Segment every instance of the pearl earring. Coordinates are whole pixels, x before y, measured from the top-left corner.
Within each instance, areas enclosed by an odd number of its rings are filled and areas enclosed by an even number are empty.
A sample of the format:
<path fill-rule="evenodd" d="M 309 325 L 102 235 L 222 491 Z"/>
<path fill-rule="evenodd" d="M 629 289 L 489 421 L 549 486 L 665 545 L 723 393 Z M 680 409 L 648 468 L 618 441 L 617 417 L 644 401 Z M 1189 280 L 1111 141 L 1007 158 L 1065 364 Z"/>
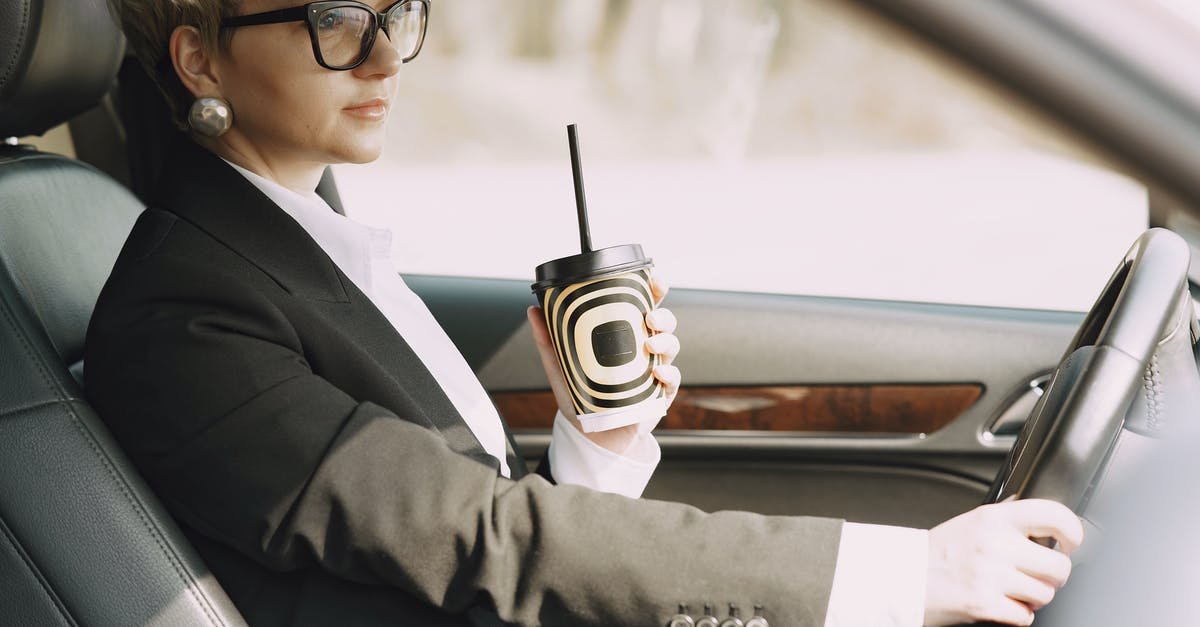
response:
<path fill-rule="evenodd" d="M 214 137 L 222 135 L 232 126 L 233 114 L 228 102 L 220 98 L 207 97 L 196 100 L 189 111 L 188 120 L 190 127 L 199 134 L 209 137 Z"/>

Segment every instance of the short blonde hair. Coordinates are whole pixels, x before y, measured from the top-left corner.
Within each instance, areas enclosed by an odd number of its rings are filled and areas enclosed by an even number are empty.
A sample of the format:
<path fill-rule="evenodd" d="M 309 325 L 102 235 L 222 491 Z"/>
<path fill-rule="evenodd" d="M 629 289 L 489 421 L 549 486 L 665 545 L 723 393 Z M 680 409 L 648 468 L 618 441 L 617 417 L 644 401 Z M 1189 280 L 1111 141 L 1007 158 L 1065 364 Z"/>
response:
<path fill-rule="evenodd" d="M 162 93 L 170 107 L 175 124 L 183 130 L 187 130 L 187 115 L 194 98 L 181 82 L 170 59 L 168 48 L 170 37 L 178 26 L 194 26 L 199 32 L 202 44 L 211 51 L 227 50 L 231 34 L 220 30 L 221 19 L 234 15 L 239 0 L 107 0 L 110 11 L 119 24 L 131 49 L 147 73 Z"/>

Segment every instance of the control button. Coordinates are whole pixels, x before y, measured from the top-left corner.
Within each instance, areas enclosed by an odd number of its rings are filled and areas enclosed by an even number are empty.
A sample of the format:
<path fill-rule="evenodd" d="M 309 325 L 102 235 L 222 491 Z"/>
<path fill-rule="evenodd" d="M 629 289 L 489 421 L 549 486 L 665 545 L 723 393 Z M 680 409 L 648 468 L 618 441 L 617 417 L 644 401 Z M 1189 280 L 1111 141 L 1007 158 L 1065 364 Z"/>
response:
<path fill-rule="evenodd" d="M 764 607 L 760 605 L 755 605 L 755 616 L 746 622 L 745 627 L 770 627 L 769 623 L 762 615 Z"/>

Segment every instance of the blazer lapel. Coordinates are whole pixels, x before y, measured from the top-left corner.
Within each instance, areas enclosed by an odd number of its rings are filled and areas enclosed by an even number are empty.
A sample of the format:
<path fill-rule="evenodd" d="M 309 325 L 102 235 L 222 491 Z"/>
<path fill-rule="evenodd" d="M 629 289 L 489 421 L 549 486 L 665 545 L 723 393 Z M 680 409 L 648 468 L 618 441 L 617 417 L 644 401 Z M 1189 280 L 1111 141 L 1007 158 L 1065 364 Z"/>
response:
<path fill-rule="evenodd" d="M 181 135 L 173 148 L 171 161 L 164 171 L 151 204 L 165 207 L 225 244 L 265 272 L 290 293 L 307 299 L 330 302 L 347 302 L 347 294 L 334 264 L 302 227 L 243 177 L 218 157 Z"/>
<path fill-rule="evenodd" d="M 500 463 L 485 450 L 427 368 L 378 308 L 339 270 L 324 251 L 298 223 L 225 162 L 185 137 L 181 137 L 172 151 L 172 157 L 162 176 L 151 206 L 162 206 L 196 226 L 252 263 L 294 296 L 310 300 L 341 328 L 354 330 L 359 342 L 397 382 L 397 389 L 388 392 L 409 397 L 425 410 L 425 417 L 454 450 L 498 469 Z"/>
<path fill-rule="evenodd" d="M 350 315 L 339 315 L 338 310 L 347 306 L 333 303 L 320 303 L 344 329 L 349 325 L 363 330 L 363 345 L 373 356 L 396 380 L 401 391 L 425 410 L 425 417 L 454 450 L 499 470 L 499 461 L 486 451 L 432 374 L 386 317 L 348 278 L 344 280 L 352 311 Z"/>

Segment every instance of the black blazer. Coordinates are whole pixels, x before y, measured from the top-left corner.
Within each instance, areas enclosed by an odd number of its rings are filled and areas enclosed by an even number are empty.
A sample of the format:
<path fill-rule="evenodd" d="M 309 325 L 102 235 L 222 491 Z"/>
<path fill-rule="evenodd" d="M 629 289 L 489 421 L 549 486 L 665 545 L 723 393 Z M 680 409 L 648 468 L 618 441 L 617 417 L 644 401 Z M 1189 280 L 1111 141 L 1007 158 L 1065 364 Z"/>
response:
<path fill-rule="evenodd" d="M 548 482 L 508 452 L 516 480 L 504 479 L 430 374 L 382 314 L 338 269 L 300 226 L 224 162 L 189 141 L 181 141 L 171 153 L 156 200 L 137 222 L 100 297 L 87 337 L 86 394 L 252 625 L 452 625 L 506 622 L 534 625 L 665 625 L 682 602 L 691 608 L 764 605 L 773 626 L 822 625 L 836 558 L 840 521 L 724 512 L 710 515 L 685 505 L 632 499 Z"/>

